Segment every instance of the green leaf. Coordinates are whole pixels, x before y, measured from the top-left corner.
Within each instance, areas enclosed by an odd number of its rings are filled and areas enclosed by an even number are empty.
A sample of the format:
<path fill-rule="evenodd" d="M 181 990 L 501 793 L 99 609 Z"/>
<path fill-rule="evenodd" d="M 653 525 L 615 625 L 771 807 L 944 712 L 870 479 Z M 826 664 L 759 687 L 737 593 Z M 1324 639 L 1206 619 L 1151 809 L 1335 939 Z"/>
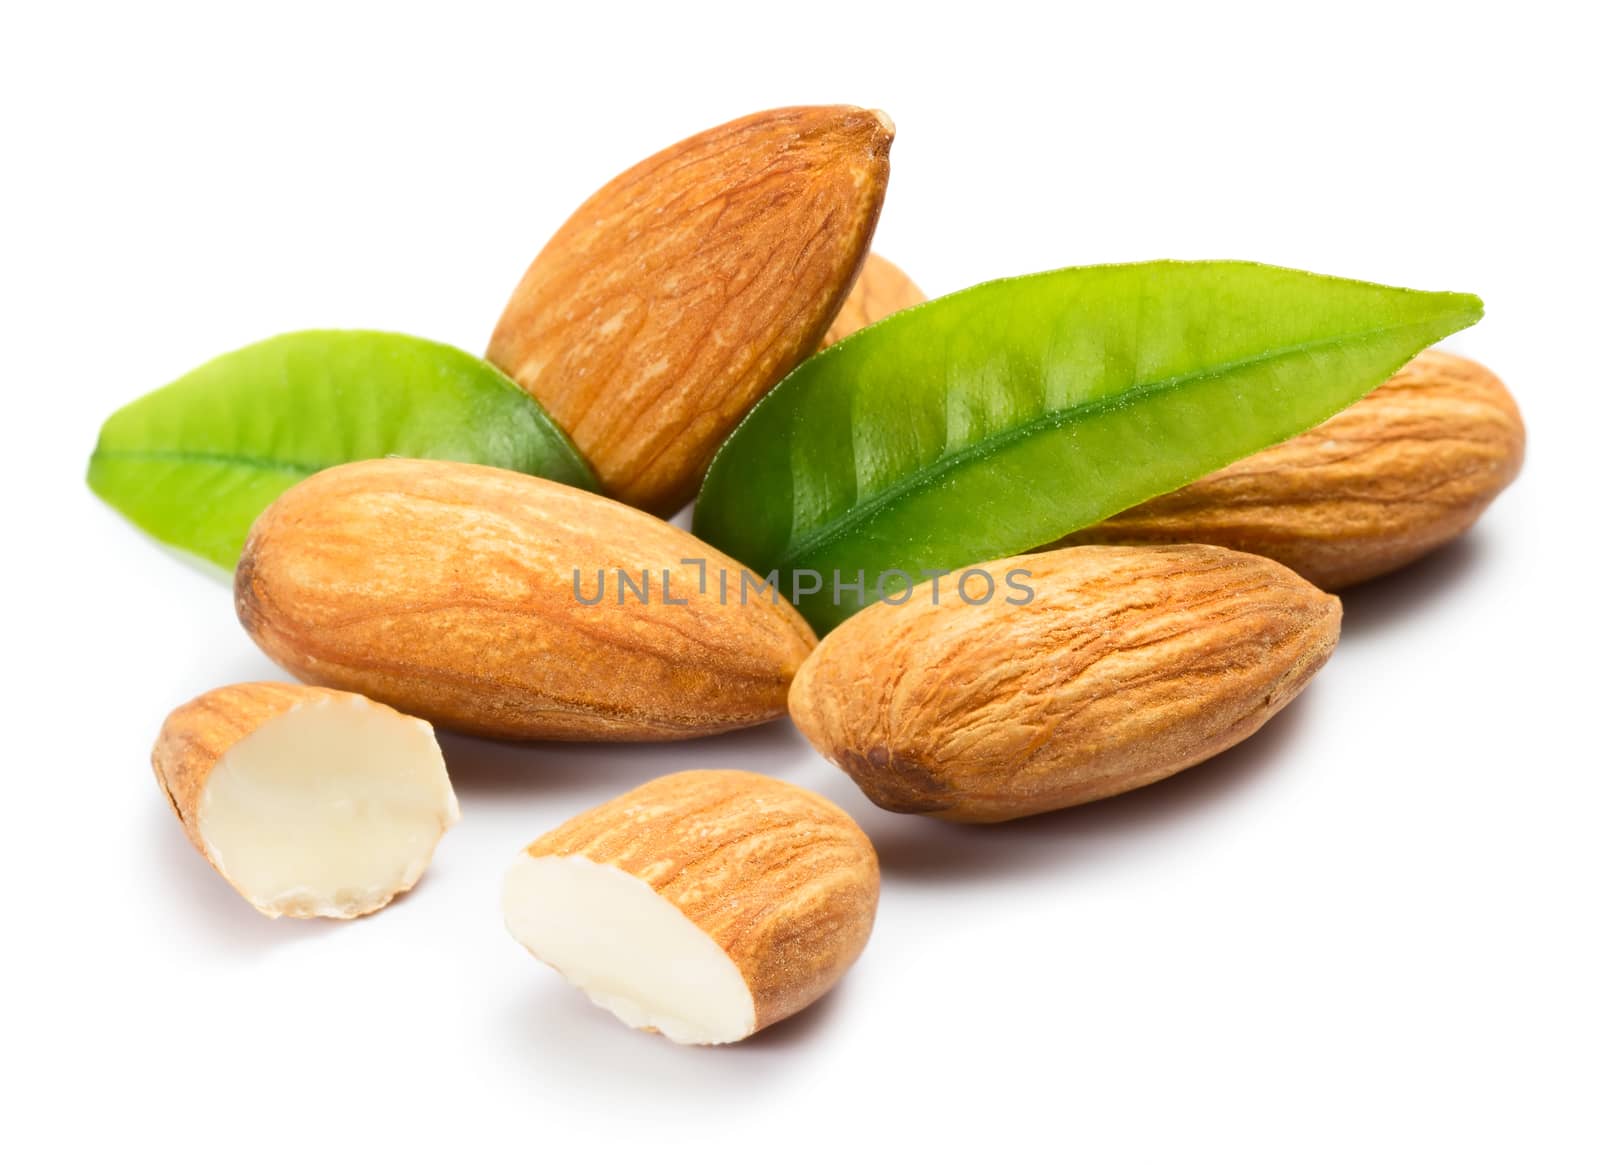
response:
<path fill-rule="evenodd" d="M 331 465 L 388 455 L 481 463 L 533 474 L 590 490 L 598 488 L 586 464 L 535 400 L 489 363 L 447 345 L 398 334 L 368 331 L 308 331 L 279 336 L 224 355 L 119 410 L 105 422 L 89 464 L 88 483 L 98 495 L 155 538 L 232 570 L 253 519 L 287 487 Z"/>
<path fill-rule="evenodd" d="M 874 599 L 882 573 L 947 570 L 1036 548 L 1321 423 L 1379 384 L 1422 348 L 1481 318 L 1482 303 L 1472 295 L 1413 291 L 1249 263 L 1167 261 L 1069 269 L 987 283 L 895 314 L 808 359 L 761 401 L 718 452 L 695 509 L 694 532 L 763 575 L 777 569 L 786 595 L 822 582 L 821 592 L 798 598 L 801 611 L 823 631 Z M 856 582 L 864 574 L 865 597 L 832 587 Z M 890 575 L 880 592 L 895 594 L 906 582 Z"/>

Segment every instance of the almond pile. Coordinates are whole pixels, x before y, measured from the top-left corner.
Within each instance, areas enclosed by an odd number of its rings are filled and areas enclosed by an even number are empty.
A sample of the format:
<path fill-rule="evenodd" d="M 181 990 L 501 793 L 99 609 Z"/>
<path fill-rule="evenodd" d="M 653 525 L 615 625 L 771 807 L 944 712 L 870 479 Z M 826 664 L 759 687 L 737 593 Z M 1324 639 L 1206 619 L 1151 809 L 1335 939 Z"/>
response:
<path fill-rule="evenodd" d="M 964 573 L 1026 581 L 984 603 L 956 600 L 933 579 L 864 609 L 821 640 L 769 581 L 664 519 L 693 498 L 715 450 L 752 407 L 803 358 L 924 298 L 906 274 L 869 250 L 886 189 L 893 124 L 879 112 L 833 105 L 773 110 L 709 130 L 648 158 L 601 187 L 553 236 L 518 283 L 489 343 L 488 357 L 542 404 L 589 462 L 608 497 L 500 468 L 390 457 L 329 468 L 284 491 L 255 521 L 234 575 L 237 616 L 257 645 L 303 684 L 240 684 L 206 694 L 170 714 L 152 754 L 158 781 L 193 844 L 245 899 L 268 916 L 353 918 L 379 909 L 415 884 L 458 811 L 433 727 L 507 740 L 669 741 L 737 730 L 785 715 L 881 809 L 972 823 L 1001 822 L 1117 795 L 1183 771 L 1247 738 L 1296 697 L 1335 649 L 1342 612 L 1334 591 L 1400 568 L 1463 533 L 1519 471 L 1524 433 L 1515 403 L 1491 372 L 1463 358 L 1429 350 L 1355 406 L 1312 430 L 1030 554 L 972 566 Z M 753 772 L 692 770 L 660 778 L 550 830 L 520 853 L 503 881 L 503 917 L 516 940 L 625 1022 L 689 1044 L 738 1041 L 800 1010 L 828 991 L 863 952 L 877 912 L 879 867 L 870 839 L 843 810 L 810 791 Z"/>

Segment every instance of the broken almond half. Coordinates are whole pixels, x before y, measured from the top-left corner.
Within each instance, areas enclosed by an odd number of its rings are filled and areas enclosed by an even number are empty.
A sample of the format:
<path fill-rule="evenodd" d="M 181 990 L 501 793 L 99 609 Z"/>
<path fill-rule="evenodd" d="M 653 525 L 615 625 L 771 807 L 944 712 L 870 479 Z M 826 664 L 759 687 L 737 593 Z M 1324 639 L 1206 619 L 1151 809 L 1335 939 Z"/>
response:
<path fill-rule="evenodd" d="M 418 882 L 442 834 L 459 819 L 458 806 L 431 725 L 360 696 L 318 687 L 262 682 L 220 687 L 176 709 L 166 719 L 151 756 L 157 778 L 193 844 L 232 887 L 264 915 L 348 919 L 374 912 Z"/>
<path fill-rule="evenodd" d="M 872 844 L 847 814 L 819 795 L 752 772 L 697 770 L 666 776 L 580 815 L 528 846 L 504 878 L 503 909 L 509 931 L 523 946 L 631 1027 L 659 1032 L 679 1044 L 719 1044 L 738 1041 L 799 1011 L 830 990 L 861 952 L 873 926 L 880 874 Z"/>

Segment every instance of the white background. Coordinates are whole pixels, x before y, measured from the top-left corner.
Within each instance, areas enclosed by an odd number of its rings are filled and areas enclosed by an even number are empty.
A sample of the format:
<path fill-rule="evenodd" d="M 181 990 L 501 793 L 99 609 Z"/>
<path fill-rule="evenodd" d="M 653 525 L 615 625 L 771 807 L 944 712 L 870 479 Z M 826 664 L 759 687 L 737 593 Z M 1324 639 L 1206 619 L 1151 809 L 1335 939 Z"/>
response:
<path fill-rule="evenodd" d="M 425 17 L 392 6 L 8 5 L 0 38 L 4 117 L 5 557 L 7 757 L 4 1155 L 15 1161 L 159 1154 L 161 1160 L 645 1160 L 970 1157 L 1012 1150 L 1073 1161 L 1593 1161 L 1600 1155 L 1595 723 L 1596 261 L 1592 34 L 1572 25 L 1580 5 L 1118 5 L 1014 7 L 993 2 L 956 7 L 746 3 L 722 8 L 439 4 Z M 885 107 L 900 126 L 878 246 L 936 295 L 990 277 L 1079 263 L 1171 257 L 1256 259 L 1394 283 L 1480 292 L 1487 319 L 1448 345 L 1489 363 L 1521 399 L 1530 433 L 1528 468 L 1470 537 L 1409 572 L 1348 595 L 1344 643 L 1304 697 L 1251 741 L 1200 769 L 1110 803 L 1003 828 L 965 829 L 877 812 L 786 725 L 675 747 L 506 747 L 446 739 L 465 816 L 415 894 L 352 925 L 263 920 L 191 851 L 150 776 L 146 754 L 166 711 L 211 685 L 280 675 L 235 625 L 227 588 L 165 555 L 93 498 L 81 481 L 98 424 L 113 408 L 221 352 L 290 328 L 357 325 L 412 331 L 479 351 L 521 269 L 570 210 L 614 172 L 693 131 L 774 104 L 837 101 Z M 753 767 L 818 788 L 857 815 L 879 846 L 885 879 L 876 937 L 842 987 L 812 1011 L 740 1047 L 686 1050 L 624 1028 L 565 987 L 502 933 L 496 883 L 516 848 L 573 812 L 664 772 L 705 765 Z"/>

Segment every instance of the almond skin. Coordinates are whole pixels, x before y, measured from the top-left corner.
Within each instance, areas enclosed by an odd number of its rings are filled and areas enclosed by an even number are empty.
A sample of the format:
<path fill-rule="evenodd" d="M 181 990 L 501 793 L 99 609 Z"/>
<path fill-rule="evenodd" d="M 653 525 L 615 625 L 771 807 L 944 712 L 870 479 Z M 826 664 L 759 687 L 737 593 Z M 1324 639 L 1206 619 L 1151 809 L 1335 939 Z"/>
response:
<path fill-rule="evenodd" d="M 816 640 L 803 619 L 777 595 L 720 603 L 717 578 L 724 571 L 737 594 L 740 565 L 680 529 L 616 502 L 543 479 L 476 465 L 391 458 L 348 464 L 320 472 L 282 494 L 254 524 L 235 574 L 235 603 L 241 623 L 266 653 L 297 677 L 365 694 L 443 727 L 505 739 L 666 740 L 719 733 L 781 717 L 788 684 Z M 649 603 L 616 589 L 618 569 L 635 581 L 648 571 Z M 588 606 L 577 599 L 596 595 L 598 571 L 607 575 L 603 601 Z M 708 585 L 701 594 L 699 569 L 683 560 L 703 560 Z M 662 595 L 663 571 L 670 571 L 671 602 Z"/>
<path fill-rule="evenodd" d="M 874 251 L 869 254 L 856 282 L 825 335 L 821 346 L 826 347 L 891 314 L 925 302 L 927 297 L 902 270 Z"/>
<path fill-rule="evenodd" d="M 570 820 L 526 848 L 527 857 L 580 857 L 616 868 L 648 884 L 721 948 L 737 967 L 754 1001 L 754 1033 L 794 1014 L 825 994 L 859 957 L 871 933 L 879 894 L 879 866 L 871 841 L 844 811 L 815 793 L 757 773 L 734 770 L 695 770 L 664 776 Z"/>
<path fill-rule="evenodd" d="M 1112 547 L 1090 546 L 1006 559 L 983 566 L 996 581 L 1026 569 L 1033 600 L 1014 606 L 1000 596 L 983 605 L 965 605 L 945 587 L 937 606 L 926 582 L 898 607 L 879 601 L 829 634 L 797 675 L 790 697 L 791 715 L 809 740 L 882 808 L 966 822 L 997 822 L 1089 802 L 1150 784 L 1219 753 L 1246 738 L 1299 693 L 1338 642 L 1341 604 L 1274 561 L 1212 546 Z"/>
<path fill-rule="evenodd" d="M 1070 536 L 1058 545 L 1205 542 L 1272 557 L 1324 589 L 1339 590 L 1404 567 L 1464 533 L 1517 475 L 1523 461 L 1525 433 L 1518 407 L 1500 380 L 1484 366 L 1459 356 L 1429 349 L 1368 396 L 1319 427 Z"/>
<path fill-rule="evenodd" d="M 885 193 L 893 126 L 883 114 L 844 105 L 778 109 L 745 117 L 682 141 L 621 174 L 596 193 L 562 226 L 524 274 L 491 338 L 486 355 L 538 399 L 586 456 L 607 492 L 639 508 L 668 515 L 692 499 L 715 449 L 761 396 L 817 347 L 863 265 Z"/>

